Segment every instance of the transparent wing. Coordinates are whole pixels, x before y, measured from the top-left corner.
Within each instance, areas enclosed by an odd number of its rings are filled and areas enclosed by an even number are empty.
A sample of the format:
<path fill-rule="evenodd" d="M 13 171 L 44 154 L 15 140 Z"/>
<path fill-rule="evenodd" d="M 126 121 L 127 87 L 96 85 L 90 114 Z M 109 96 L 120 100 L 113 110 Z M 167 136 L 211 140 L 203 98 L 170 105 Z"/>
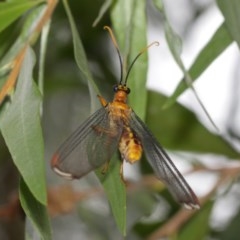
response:
<path fill-rule="evenodd" d="M 79 178 L 88 173 L 92 170 L 97 168 L 101 166 L 106 162 L 110 160 L 114 152 L 118 147 L 119 140 L 122 132 L 122 121 L 117 122 L 110 119 L 107 107 L 103 107 L 92 115 L 74 132 L 70 136 L 60 147 L 53 156 L 51 163 L 52 167 L 56 173 L 64 177 L 71 179 L 75 178 Z"/>
<path fill-rule="evenodd" d="M 132 111 L 130 122 L 130 127 L 136 134 L 140 139 L 147 159 L 150 164 L 155 172 L 158 178 L 160 178 L 166 185 L 172 194 L 178 202 L 184 204 L 186 208 L 199 208 L 198 200 L 196 196 L 193 191 L 184 178 L 178 170 L 167 154 L 154 137 L 139 117 Z"/>

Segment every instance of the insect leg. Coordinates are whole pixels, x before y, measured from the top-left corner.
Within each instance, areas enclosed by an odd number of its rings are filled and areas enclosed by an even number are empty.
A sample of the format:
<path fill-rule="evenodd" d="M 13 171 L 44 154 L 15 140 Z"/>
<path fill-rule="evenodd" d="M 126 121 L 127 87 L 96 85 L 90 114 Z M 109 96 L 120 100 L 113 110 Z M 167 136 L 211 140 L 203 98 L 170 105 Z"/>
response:
<path fill-rule="evenodd" d="M 108 170 L 110 161 L 109 159 L 102 167 L 101 173 L 104 175 Z"/>
<path fill-rule="evenodd" d="M 111 139 L 115 137 L 116 137 L 117 133 L 114 131 L 110 129 L 111 130 L 107 130 L 107 129 L 97 125 L 96 126 L 92 126 L 93 130 L 98 134 L 103 134 L 101 133 L 106 134 L 110 137 L 108 138 Z M 110 142 L 109 143 L 110 145 Z"/>
<path fill-rule="evenodd" d="M 102 96 L 98 95 L 96 96 L 98 97 L 100 102 L 103 107 L 105 107 L 108 103 Z"/>

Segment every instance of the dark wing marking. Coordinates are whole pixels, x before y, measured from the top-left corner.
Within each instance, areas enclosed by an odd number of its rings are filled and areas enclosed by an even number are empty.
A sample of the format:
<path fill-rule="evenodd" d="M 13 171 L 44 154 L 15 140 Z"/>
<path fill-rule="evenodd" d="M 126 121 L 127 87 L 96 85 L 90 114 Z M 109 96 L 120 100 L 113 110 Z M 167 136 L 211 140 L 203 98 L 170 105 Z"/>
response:
<path fill-rule="evenodd" d="M 147 159 L 150 164 L 155 172 L 158 178 L 162 180 L 166 185 L 172 194 L 178 202 L 184 204 L 186 208 L 199 208 L 199 203 L 197 198 L 193 191 L 184 178 L 178 170 L 170 158 L 142 121 L 132 110 L 131 116 L 130 123 L 129 122 L 131 128 L 136 134 L 140 139 Z"/>
<path fill-rule="evenodd" d="M 60 147 L 53 156 L 51 163 L 51 165 L 55 172 L 64 177 L 71 179 L 75 178 L 79 178 L 90 172 L 92 170 L 97 168 L 101 166 L 106 162 L 110 160 L 114 152 L 118 147 L 119 140 L 122 132 L 122 121 L 117 122 L 117 121 L 112 122 L 113 120 L 109 118 L 108 107 L 106 106 L 98 110 L 92 115 L 74 132 L 70 136 Z"/>

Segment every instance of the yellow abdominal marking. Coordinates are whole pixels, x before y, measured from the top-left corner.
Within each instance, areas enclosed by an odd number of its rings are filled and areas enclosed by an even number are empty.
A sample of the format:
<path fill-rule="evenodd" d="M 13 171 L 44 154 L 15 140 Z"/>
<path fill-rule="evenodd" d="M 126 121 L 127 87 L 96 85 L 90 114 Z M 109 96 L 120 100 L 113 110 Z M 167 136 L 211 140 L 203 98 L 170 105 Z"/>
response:
<path fill-rule="evenodd" d="M 121 152 L 122 158 L 131 163 L 135 163 L 135 162 L 140 160 L 142 155 L 142 147 L 141 143 L 137 137 L 132 131 L 129 127 L 125 127 L 123 131 L 123 133 L 119 143 L 119 151 Z"/>

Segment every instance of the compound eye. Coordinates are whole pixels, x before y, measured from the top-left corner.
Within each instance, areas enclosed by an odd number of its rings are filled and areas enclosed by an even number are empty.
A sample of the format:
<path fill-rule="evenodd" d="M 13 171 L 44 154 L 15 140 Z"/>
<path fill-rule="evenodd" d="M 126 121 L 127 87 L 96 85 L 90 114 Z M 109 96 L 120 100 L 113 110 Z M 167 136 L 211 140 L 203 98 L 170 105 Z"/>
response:
<path fill-rule="evenodd" d="M 114 85 L 113 87 L 113 91 L 116 92 L 118 91 L 118 85 Z"/>
<path fill-rule="evenodd" d="M 127 95 L 128 94 L 131 92 L 130 88 L 127 88 L 126 91 Z"/>

